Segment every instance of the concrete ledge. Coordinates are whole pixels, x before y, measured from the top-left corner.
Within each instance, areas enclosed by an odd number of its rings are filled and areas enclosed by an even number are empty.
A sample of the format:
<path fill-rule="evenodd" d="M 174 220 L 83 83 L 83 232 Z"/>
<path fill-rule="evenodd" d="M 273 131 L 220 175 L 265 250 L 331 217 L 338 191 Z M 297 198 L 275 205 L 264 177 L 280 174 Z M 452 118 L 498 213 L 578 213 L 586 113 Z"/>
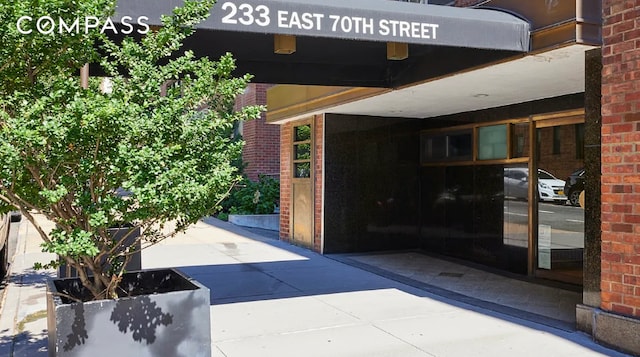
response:
<path fill-rule="evenodd" d="M 269 214 L 267 215 L 229 215 L 228 221 L 233 224 L 240 226 L 254 228 L 259 228 L 268 230 L 279 231 L 279 214 Z"/>
<path fill-rule="evenodd" d="M 596 341 L 604 345 L 629 353 L 640 356 L 640 326 L 640 319 L 632 318 L 604 311 L 597 308 L 591 307 L 584 305 L 577 305 L 576 311 L 577 323 L 577 329 L 591 334 Z"/>
<path fill-rule="evenodd" d="M 589 306 L 578 304 L 576 307 L 576 328 L 581 331 L 585 332 L 593 336 L 594 308 Z"/>

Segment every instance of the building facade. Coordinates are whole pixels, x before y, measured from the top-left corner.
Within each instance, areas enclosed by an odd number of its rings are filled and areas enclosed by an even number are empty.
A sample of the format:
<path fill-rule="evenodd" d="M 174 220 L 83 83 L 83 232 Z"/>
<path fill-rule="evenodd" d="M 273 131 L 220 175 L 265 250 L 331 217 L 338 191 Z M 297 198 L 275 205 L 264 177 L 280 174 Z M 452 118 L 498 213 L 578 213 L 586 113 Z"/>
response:
<path fill-rule="evenodd" d="M 637 1 L 516 2 L 512 1 L 481 1 L 483 7 L 500 8 L 527 20 L 532 25 L 530 52 L 424 79 L 415 78 L 395 88 L 353 87 L 276 86 L 268 91 L 268 122 L 280 124 L 281 239 L 324 253 L 360 252 L 393 249 L 421 249 L 536 278 L 554 280 L 583 286 L 583 303 L 575 307 L 578 328 L 593 335 L 601 343 L 640 354 L 640 228 L 639 171 L 637 148 L 640 136 L 640 54 L 640 15 Z M 581 186 L 557 186 L 552 177 Z M 456 6 L 475 6 L 479 1 L 457 1 Z M 430 104 L 422 107 L 413 104 L 422 101 Z M 510 100 L 491 100 L 497 95 Z M 434 61 L 453 61 L 450 57 Z"/>
<path fill-rule="evenodd" d="M 234 53 L 239 69 L 253 74 L 255 83 L 281 83 L 268 89 L 266 123 L 280 132 L 279 167 L 281 187 L 280 238 L 322 253 L 359 252 L 392 249 L 421 249 L 537 279 L 549 279 L 581 286 L 584 301 L 575 308 L 578 328 L 592 334 L 600 342 L 640 355 L 640 198 L 637 144 L 640 138 L 640 21 L 638 0 L 528 0 L 387 1 L 377 0 L 271 1 L 231 0 L 217 3 L 211 15 L 185 45 L 200 55 L 216 58 L 226 51 Z M 118 12 L 154 18 L 171 10 L 170 2 L 158 2 L 141 14 L 135 2 L 121 1 Z M 247 147 L 245 161 L 258 164 L 258 154 L 273 149 L 259 146 L 269 141 L 245 128 L 245 137 L 255 148 Z M 238 18 L 238 7 L 249 8 L 255 16 Z"/>

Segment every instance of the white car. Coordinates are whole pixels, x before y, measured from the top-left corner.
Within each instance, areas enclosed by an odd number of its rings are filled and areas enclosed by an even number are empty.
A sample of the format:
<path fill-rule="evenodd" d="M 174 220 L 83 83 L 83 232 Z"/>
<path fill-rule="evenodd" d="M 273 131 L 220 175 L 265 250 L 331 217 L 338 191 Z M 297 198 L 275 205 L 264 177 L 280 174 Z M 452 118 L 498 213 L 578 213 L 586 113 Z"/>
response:
<path fill-rule="evenodd" d="M 539 200 L 544 201 L 560 203 L 564 204 L 567 200 L 564 190 L 565 181 L 557 178 L 545 170 L 538 169 L 538 192 Z M 504 192 L 505 196 L 520 199 L 528 199 L 528 168 L 504 168 Z"/>

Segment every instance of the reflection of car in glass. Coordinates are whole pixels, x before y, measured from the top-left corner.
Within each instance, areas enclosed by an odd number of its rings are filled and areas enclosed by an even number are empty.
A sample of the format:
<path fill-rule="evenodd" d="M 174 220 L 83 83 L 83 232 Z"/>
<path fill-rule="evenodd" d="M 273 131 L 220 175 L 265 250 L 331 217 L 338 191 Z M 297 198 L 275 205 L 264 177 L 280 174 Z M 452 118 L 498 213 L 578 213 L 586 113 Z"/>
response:
<path fill-rule="evenodd" d="M 585 170 L 586 169 L 582 168 L 577 170 L 570 174 L 566 181 L 564 189 L 569 201 L 571 205 L 576 206 L 580 206 L 579 199 L 580 194 L 584 189 Z"/>
<path fill-rule="evenodd" d="M 567 198 L 564 193 L 565 181 L 558 179 L 547 171 L 538 168 L 538 192 L 539 200 L 560 203 L 566 202 Z M 528 168 L 504 168 L 504 186 L 505 196 L 522 199 L 528 199 Z"/>

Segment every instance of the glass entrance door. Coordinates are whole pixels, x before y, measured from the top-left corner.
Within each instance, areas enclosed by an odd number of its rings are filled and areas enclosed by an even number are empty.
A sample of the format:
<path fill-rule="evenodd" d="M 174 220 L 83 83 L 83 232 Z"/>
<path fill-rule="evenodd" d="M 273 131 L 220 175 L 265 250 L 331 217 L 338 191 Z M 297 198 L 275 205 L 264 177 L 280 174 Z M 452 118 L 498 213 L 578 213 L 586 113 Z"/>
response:
<path fill-rule="evenodd" d="M 535 256 L 536 276 L 577 284 L 582 284 L 584 237 L 584 209 L 581 204 L 581 197 L 584 193 L 584 124 L 580 122 L 567 124 L 563 121 L 542 121 L 537 123 L 536 128 L 535 153 L 534 157 L 535 177 L 531 177 L 532 182 L 536 182 L 537 218 L 535 246 Z"/>

